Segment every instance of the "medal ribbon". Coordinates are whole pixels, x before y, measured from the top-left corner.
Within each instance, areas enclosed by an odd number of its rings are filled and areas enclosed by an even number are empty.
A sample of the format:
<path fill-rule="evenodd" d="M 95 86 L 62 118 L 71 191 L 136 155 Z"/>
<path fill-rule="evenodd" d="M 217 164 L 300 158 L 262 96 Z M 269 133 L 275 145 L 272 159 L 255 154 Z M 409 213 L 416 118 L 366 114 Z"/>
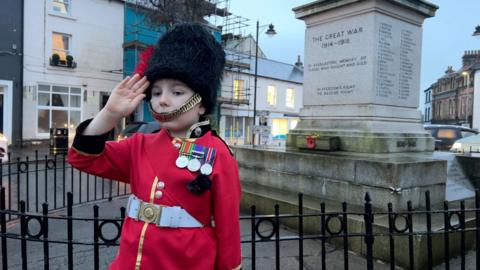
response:
<path fill-rule="evenodd" d="M 180 150 L 180 155 L 183 156 L 191 157 L 192 156 L 192 152 L 194 148 L 195 144 L 192 143 L 187 141 L 188 142 L 183 142 L 181 147 Z"/>
<path fill-rule="evenodd" d="M 204 156 L 204 149 L 206 148 L 200 145 L 195 145 L 194 143 L 194 148 L 192 150 L 191 154 L 193 158 L 202 159 Z"/>
<path fill-rule="evenodd" d="M 206 163 L 207 163 L 213 166 L 213 164 L 215 157 L 216 150 L 213 148 L 208 148 L 208 150 L 206 158 Z"/>

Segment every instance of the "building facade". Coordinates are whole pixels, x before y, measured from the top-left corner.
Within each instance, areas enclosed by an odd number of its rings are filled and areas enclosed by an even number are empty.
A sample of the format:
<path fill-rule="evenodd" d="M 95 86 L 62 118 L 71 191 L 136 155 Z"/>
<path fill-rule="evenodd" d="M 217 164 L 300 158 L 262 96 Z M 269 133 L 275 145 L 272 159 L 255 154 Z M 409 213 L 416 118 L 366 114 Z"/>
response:
<path fill-rule="evenodd" d="M 479 86 L 475 84 L 475 74 L 480 68 L 480 51 L 466 51 L 462 59 L 462 66 L 457 72 L 450 66 L 446 71 L 444 76 L 439 79 L 431 86 L 432 96 L 432 116 L 431 123 L 463 125 L 470 127 L 474 126 L 473 124 L 474 112 L 474 107 L 479 105 L 473 103 L 475 90 Z"/>
<path fill-rule="evenodd" d="M 51 128 L 68 128 L 72 137 L 76 127 L 81 121 L 93 117 L 105 104 L 110 92 L 122 78 L 123 57 L 122 52 L 124 16 L 124 4 L 120 1 L 92 0 L 79 1 L 73 0 L 49 0 L 43 1 L 25 0 L 24 39 L 23 118 L 23 140 L 47 139 Z"/>
<path fill-rule="evenodd" d="M 220 115 L 219 128 L 221 136 L 230 144 L 237 145 L 252 144 L 284 147 L 288 131 L 294 128 L 299 120 L 299 112 L 302 107 L 303 91 L 303 68 L 300 62 L 295 65 L 283 63 L 264 58 L 258 58 L 257 87 L 255 92 L 255 57 L 246 56 L 238 57 L 236 61 L 245 64 L 245 68 L 235 69 L 228 66 L 228 58 L 219 100 Z M 236 54 L 227 53 L 228 57 Z"/>
<path fill-rule="evenodd" d="M 19 144 L 22 139 L 21 132 L 22 111 L 17 109 L 22 107 L 22 89 L 23 71 L 22 67 L 23 59 L 23 34 L 24 0 L 7 0 L 2 2 L 2 7 L 0 10 L 0 16 L 1 20 L 0 27 L 0 113 L 0 132 L 6 136 L 9 143 Z"/>

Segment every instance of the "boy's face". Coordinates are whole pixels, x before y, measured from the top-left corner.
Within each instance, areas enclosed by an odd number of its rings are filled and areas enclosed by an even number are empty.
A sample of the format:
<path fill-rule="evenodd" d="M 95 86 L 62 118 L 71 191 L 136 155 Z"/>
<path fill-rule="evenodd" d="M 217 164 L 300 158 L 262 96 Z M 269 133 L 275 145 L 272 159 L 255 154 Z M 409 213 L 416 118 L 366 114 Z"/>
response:
<path fill-rule="evenodd" d="M 158 79 L 153 85 L 151 91 L 152 95 L 150 100 L 152 109 L 158 113 L 170 112 L 179 108 L 187 102 L 195 93 L 193 90 L 184 83 L 178 80 L 172 79 Z M 200 102 L 190 110 L 180 115 L 179 117 L 167 122 L 162 122 L 162 127 L 166 128 L 170 131 L 176 132 L 186 132 L 190 127 L 190 126 L 199 121 L 199 117 L 205 113 L 205 109 Z"/>

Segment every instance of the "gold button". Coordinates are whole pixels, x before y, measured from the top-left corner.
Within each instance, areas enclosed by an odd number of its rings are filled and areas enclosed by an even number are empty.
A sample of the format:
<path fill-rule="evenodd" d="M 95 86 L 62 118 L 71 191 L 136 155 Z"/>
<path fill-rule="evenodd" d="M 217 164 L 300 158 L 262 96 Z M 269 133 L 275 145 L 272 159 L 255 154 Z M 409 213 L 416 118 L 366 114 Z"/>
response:
<path fill-rule="evenodd" d="M 163 189 L 165 187 L 165 183 L 163 181 L 159 181 L 157 184 L 157 189 Z"/>
<path fill-rule="evenodd" d="M 155 198 L 157 199 L 161 198 L 163 194 L 161 190 L 160 192 L 159 190 L 155 192 Z"/>

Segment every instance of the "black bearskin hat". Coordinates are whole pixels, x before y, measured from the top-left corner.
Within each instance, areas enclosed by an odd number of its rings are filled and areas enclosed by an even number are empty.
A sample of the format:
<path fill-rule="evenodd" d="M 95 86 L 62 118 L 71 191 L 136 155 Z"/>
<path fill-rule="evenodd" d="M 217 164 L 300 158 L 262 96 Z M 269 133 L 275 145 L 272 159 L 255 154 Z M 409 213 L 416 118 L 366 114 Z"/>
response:
<path fill-rule="evenodd" d="M 202 103 L 206 110 L 206 114 L 210 114 L 216 102 L 217 95 L 217 91 L 220 87 L 225 61 L 225 54 L 219 42 L 217 42 L 212 34 L 202 26 L 196 23 L 183 23 L 175 26 L 163 35 L 158 41 L 148 62 L 145 73 L 151 85 L 146 92 L 146 99 L 150 101 L 151 95 L 151 87 L 156 80 L 164 78 L 175 79 L 182 81 L 202 97 Z"/>

